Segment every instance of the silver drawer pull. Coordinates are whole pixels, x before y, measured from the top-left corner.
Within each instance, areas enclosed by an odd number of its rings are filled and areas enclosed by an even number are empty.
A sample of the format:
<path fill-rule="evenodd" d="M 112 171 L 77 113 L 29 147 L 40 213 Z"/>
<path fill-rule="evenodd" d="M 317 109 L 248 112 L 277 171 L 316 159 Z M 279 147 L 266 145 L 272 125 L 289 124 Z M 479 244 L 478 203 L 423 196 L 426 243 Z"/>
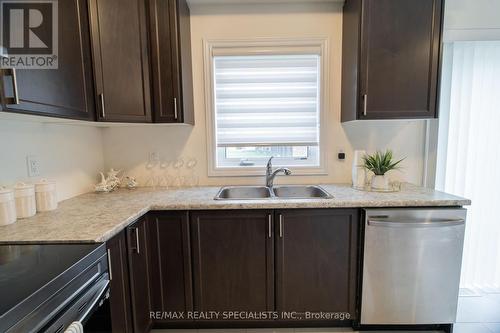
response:
<path fill-rule="evenodd" d="M 272 236 L 272 217 L 270 213 L 268 216 L 268 238 L 271 238 Z"/>
<path fill-rule="evenodd" d="M 107 249 L 108 268 L 109 274 L 109 280 L 111 281 L 113 279 L 112 274 L 112 269 L 111 256 L 110 249 Z"/>
<path fill-rule="evenodd" d="M 140 254 L 140 249 L 139 232 L 139 228 L 137 228 L 135 229 L 136 239 L 136 250 L 137 254 Z"/>
<path fill-rule="evenodd" d="M 283 238 L 283 217 L 281 213 L 279 216 L 279 237 L 282 238 Z"/>

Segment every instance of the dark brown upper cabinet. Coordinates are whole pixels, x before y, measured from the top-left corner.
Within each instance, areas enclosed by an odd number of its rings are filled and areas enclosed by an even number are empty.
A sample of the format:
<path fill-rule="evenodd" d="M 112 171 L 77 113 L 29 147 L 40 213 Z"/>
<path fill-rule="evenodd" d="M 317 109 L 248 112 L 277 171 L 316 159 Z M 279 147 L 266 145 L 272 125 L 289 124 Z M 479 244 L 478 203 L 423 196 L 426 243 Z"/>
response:
<path fill-rule="evenodd" d="M 276 307 L 278 311 L 302 313 L 306 311 L 315 312 L 326 312 L 349 313 L 351 317 L 344 320 L 356 320 L 355 302 L 356 298 L 357 264 L 358 252 L 358 211 L 354 209 L 307 209 L 275 211 L 276 267 Z"/>
<path fill-rule="evenodd" d="M 127 244 L 130 286 L 130 296 L 132 308 L 132 314 L 134 333 L 149 332 L 152 325 L 152 319 L 149 312 L 152 311 L 151 303 L 150 272 L 149 262 L 148 229 L 147 219 L 144 217 L 126 229 Z"/>
<path fill-rule="evenodd" d="M 3 111 L 86 120 L 95 120 L 95 105 L 92 78 L 92 69 L 91 56 L 89 48 L 89 33 L 87 5 L 85 0 L 59 0 L 58 5 L 58 69 L 23 69 L 15 70 L 17 84 L 14 88 L 13 70 L 0 70 L 0 92 Z M 15 105 L 14 96 L 18 99 L 19 103 Z"/>
<path fill-rule="evenodd" d="M 151 46 L 151 57 L 153 104 L 153 118 L 155 122 L 168 123 L 183 123 L 194 124 L 194 116 L 192 82 L 192 71 L 190 25 L 190 13 L 186 0 L 148 0 L 149 6 L 149 26 Z"/>
<path fill-rule="evenodd" d="M 342 116 L 342 122 L 361 119 L 413 119 L 437 117 L 437 97 L 440 60 L 443 4 L 443 0 L 346 0 L 343 13 Z"/>
<path fill-rule="evenodd" d="M 272 211 L 260 210 L 248 210 L 234 211 L 222 210 L 220 211 L 204 211 L 191 213 L 191 234 L 193 254 L 194 306 L 195 311 L 274 311 L 274 243 L 272 235 Z"/>
<path fill-rule="evenodd" d="M 129 271 L 128 264 L 128 255 L 125 231 L 123 231 L 106 242 L 108 257 L 108 262 L 110 281 L 110 301 L 111 325 L 113 333 L 133 333 L 132 316 L 130 298 Z"/>
<path fill-rule="evenodd" d="M 156 212 L 148 214 L 149 229 L 150 261 L 151 289 L 155 291 L 151 293 L 152 303 L 152 308 L 155 311 L 185 313 L 193 310 L 191 262 L 191 258 L 188 211 L 181 211 L 179 212 Z M 165 318 L 156 321 L 167 321 L 186 320 L 186 318 Z"/>
<path fill-rule="evenodd" d="M 97 119 L 101 121 L 122 122 L 151 122 L 150 72 L 146 10 L 146 0 L 89 0 L 91 31 L 91 39 L 94 69 L 95 93 L 97 104 Z"/>

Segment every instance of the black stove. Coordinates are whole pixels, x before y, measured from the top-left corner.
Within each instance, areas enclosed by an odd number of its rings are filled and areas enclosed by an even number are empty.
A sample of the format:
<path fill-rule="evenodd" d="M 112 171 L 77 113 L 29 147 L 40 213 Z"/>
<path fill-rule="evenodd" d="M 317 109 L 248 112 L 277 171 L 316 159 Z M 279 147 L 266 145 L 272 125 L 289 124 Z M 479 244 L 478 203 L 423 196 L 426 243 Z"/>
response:
<path fill-rule="evenodd" d="M 79 319 L 78 312 L 73 316 L 68 316 L 68 310 L 87 292 L 86 304 L 98 292 L 102 294 L 107 287 L 108 280 L 106 250 L 104 244 L 60 244 L 26 245 L 0 245 L 0 332 L 21 332 L 56 331 L 66 324 L 53 324 L 64 313 L 66 317 L 73 319 Z M 53 326 L 54 330 L 48 329 Z"/>

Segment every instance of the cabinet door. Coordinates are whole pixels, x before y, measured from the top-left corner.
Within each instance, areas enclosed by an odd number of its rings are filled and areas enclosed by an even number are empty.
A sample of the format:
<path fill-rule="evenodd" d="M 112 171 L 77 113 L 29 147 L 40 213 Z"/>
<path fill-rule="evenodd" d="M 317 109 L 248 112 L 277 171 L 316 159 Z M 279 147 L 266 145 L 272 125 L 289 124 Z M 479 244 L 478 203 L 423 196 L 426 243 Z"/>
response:
<path fill-rule="evenodd" d="M 436 102 L 440 45 L 442 0 L 363 0 L 363 9 L 361 47 L 361 85 L 359 99 L 359 118 L 364 119 L 419 118 L 436 117 Z"/>
<path fill-rule="evenodd" d="M 126 231 L 127 235 L 128 254 L 130 278 L 132 313 L 134 329 L 134 333 L 149 332 L 152 321 L 150 317 L 151 306 L 150 295 L 150 287 L 148 247 L 147 230 L 147 220 L 143 218 L 131 226 L 127 227 Z"/>
<path fill-rule="evenodd" d="M 357 272 L 358 244 L 358 211 L 353 209 L 305 209 L 303 210 L 282 210 L 276 212 L 275 233 L 277 247 L 276 265 L 277 307 L 278 311 L 315 312 L 328 312 L 349 313 L 351 317 L 345 319 L 356 319 L 355 303 Z"/>
<path fill-rule="evenodd" d="M 58 69 L 24 69 L 16 70 L 19 104 L 7 104 L 3 98 L 2 108 L 6 111 L 87 120 L 94 120 L 95 112 L 91 68 L 91 60 L 88 21 L 88 13 L 85 0 L 58 0 Z M 5 98 L 13 96 L 13 83 L 10 76 L 5 75 L 2 79 L 3 86 L 2 94 Z"/>
<path fill-rule="evenodd" d="M 189 230 L 188 212 L 156 212 L 148 215 L 150 248 L 151 276 L 151 288 L 156 291 L 151 294 L 152 300 L 152 311 L 173 312 L 183 312 L 186 316 L 186 311 L 193 311 L 192 288 Z M 163 319 L 166 321 L 170 320 L 183 319 L 173 317 Z"/>
<path fill-rule="evenodd" d="M 108 262 L 110 273 L 110 303 L 111 317 L 112 333 L 132 333 L 133 331 L 131 306 L 130 301 L 130 295 L 127 246 L 125 231 L 122 232 L 106 242 L 108 254 Z"/>
<path fill-rule="evenodd" d="M 272 233 L 272 216 L 271 211 L 226 211 L 215 211 L 195 212 L 191 214 L 191 222 L 193 246 L 194 308 L 198 311 L 265 311 L 274 310 L 273 242 Z"/>
<path fill-rule="evenodd" d="M 149 0 L 149 7 L 152 72 L 153 92 L 153 114 L 155 122 L 181 122 L 194 124 L 194 115 L 193 105 L 190 24 L 190 13 L 186 0 Z"/>
<path fill-rule="evenodd" d="M 91 17 L 92 47 L 94 66 L 94 72 L 98 110 L 98 120 L 103 121 L 138 122 L 151 122 L 150 85 L 146 22 L 146 5 L 145 0 L 89 0 L 89 5 Z"/>

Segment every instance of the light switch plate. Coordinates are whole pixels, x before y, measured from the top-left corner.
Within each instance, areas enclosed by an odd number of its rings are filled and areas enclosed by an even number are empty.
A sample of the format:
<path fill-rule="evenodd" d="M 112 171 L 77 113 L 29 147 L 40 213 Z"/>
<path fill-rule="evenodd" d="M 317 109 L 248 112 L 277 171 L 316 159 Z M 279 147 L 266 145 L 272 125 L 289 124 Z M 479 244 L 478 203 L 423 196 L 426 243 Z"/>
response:
<path fill-rule="evenodd" d="M 38 159 L 37 156 L 33 155 L 28 155 L 26 159 L 27 159 L 27 163 L 28 175 L 30 177 L 38 177 L 40 174 L 40 164 Z"/>

